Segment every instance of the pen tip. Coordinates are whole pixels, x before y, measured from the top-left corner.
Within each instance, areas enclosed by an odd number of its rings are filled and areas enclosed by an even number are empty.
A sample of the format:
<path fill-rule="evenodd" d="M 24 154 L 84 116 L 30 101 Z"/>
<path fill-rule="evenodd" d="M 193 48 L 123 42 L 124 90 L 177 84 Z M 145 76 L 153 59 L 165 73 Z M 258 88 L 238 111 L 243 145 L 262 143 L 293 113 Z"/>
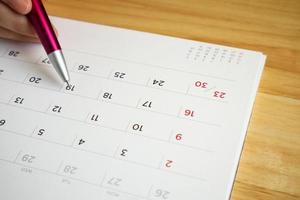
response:
<path fill-rule="evenodd" d="M 70 81 L 66 81 L 68 87 L 69 85 L 70 87 L 69 82 Z"/>

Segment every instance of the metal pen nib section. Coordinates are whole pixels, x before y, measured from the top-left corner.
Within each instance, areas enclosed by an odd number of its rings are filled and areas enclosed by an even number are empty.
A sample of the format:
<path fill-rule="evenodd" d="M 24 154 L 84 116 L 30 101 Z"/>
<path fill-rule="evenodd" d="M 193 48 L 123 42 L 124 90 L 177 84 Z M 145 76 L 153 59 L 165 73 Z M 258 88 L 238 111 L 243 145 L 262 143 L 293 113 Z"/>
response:
<path fill-rule="evenodd" d="M 61 79 L 68 83 L 70 79 L 66 64 L 65 59 L 61 50 L 57 50 L 53 52 L 49 54 L 48 53 L 48 57 L 50 61 L 59 75 Z"/>

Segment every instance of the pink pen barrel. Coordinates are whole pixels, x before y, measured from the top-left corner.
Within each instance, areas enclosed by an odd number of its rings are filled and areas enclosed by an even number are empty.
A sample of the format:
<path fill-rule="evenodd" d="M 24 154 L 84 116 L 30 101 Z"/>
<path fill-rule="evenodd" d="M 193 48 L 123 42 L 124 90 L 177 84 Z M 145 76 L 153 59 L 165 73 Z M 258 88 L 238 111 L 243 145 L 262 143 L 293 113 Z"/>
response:
<path fill-rule="evenodd" d="M 30 22 L 31 22 L 35 29 L 39 37 L 41 42 L 44 47 L 47 54 L 49 54 L 57 50 L 60 50 L 61 48 L 59 44 L 55 33 L 50 22 L 49 18 L 43 5 L 41 1 L 42 0 L 32 0 L 32 9 L 30 13 L 27 16 Z"/>

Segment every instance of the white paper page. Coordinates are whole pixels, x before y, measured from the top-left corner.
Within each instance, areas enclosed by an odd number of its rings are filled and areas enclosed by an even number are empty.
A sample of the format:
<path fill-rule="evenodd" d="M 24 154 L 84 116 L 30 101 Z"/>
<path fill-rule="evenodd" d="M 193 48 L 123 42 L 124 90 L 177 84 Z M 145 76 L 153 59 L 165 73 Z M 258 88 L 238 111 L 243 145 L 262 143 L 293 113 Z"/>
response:
<path fill-rule="evenodd" d="M 41 45 L 20 43 L 0 39 L 0 193 L 2 199 L 51 200 L 55 199 L 124 200 L 141 199 L 156 200 L 197 200 L 201 199 L 218 200 L 228 199 L 232 188 L 255 96 L 265 59 L 262 53 L 217 45 L 104 26 L 57 18 L 52 18 L 53 22 L 60 31 L 59 38 L 65 54 L 71 77 L 71 87 L 65 86 L 49 63 Z"/>

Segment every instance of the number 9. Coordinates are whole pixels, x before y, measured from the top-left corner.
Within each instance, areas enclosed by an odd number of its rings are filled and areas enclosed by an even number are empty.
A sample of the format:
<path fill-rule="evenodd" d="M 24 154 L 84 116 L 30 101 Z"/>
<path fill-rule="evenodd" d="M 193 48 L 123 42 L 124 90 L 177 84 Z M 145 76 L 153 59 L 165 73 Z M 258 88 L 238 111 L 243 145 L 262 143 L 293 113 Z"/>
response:
<path fill-rule="evenodd" d="M 3 126 L 6 122 L 7 121 L 3 119 L 1 120 L 0 121 L 0 126 Z"/>

